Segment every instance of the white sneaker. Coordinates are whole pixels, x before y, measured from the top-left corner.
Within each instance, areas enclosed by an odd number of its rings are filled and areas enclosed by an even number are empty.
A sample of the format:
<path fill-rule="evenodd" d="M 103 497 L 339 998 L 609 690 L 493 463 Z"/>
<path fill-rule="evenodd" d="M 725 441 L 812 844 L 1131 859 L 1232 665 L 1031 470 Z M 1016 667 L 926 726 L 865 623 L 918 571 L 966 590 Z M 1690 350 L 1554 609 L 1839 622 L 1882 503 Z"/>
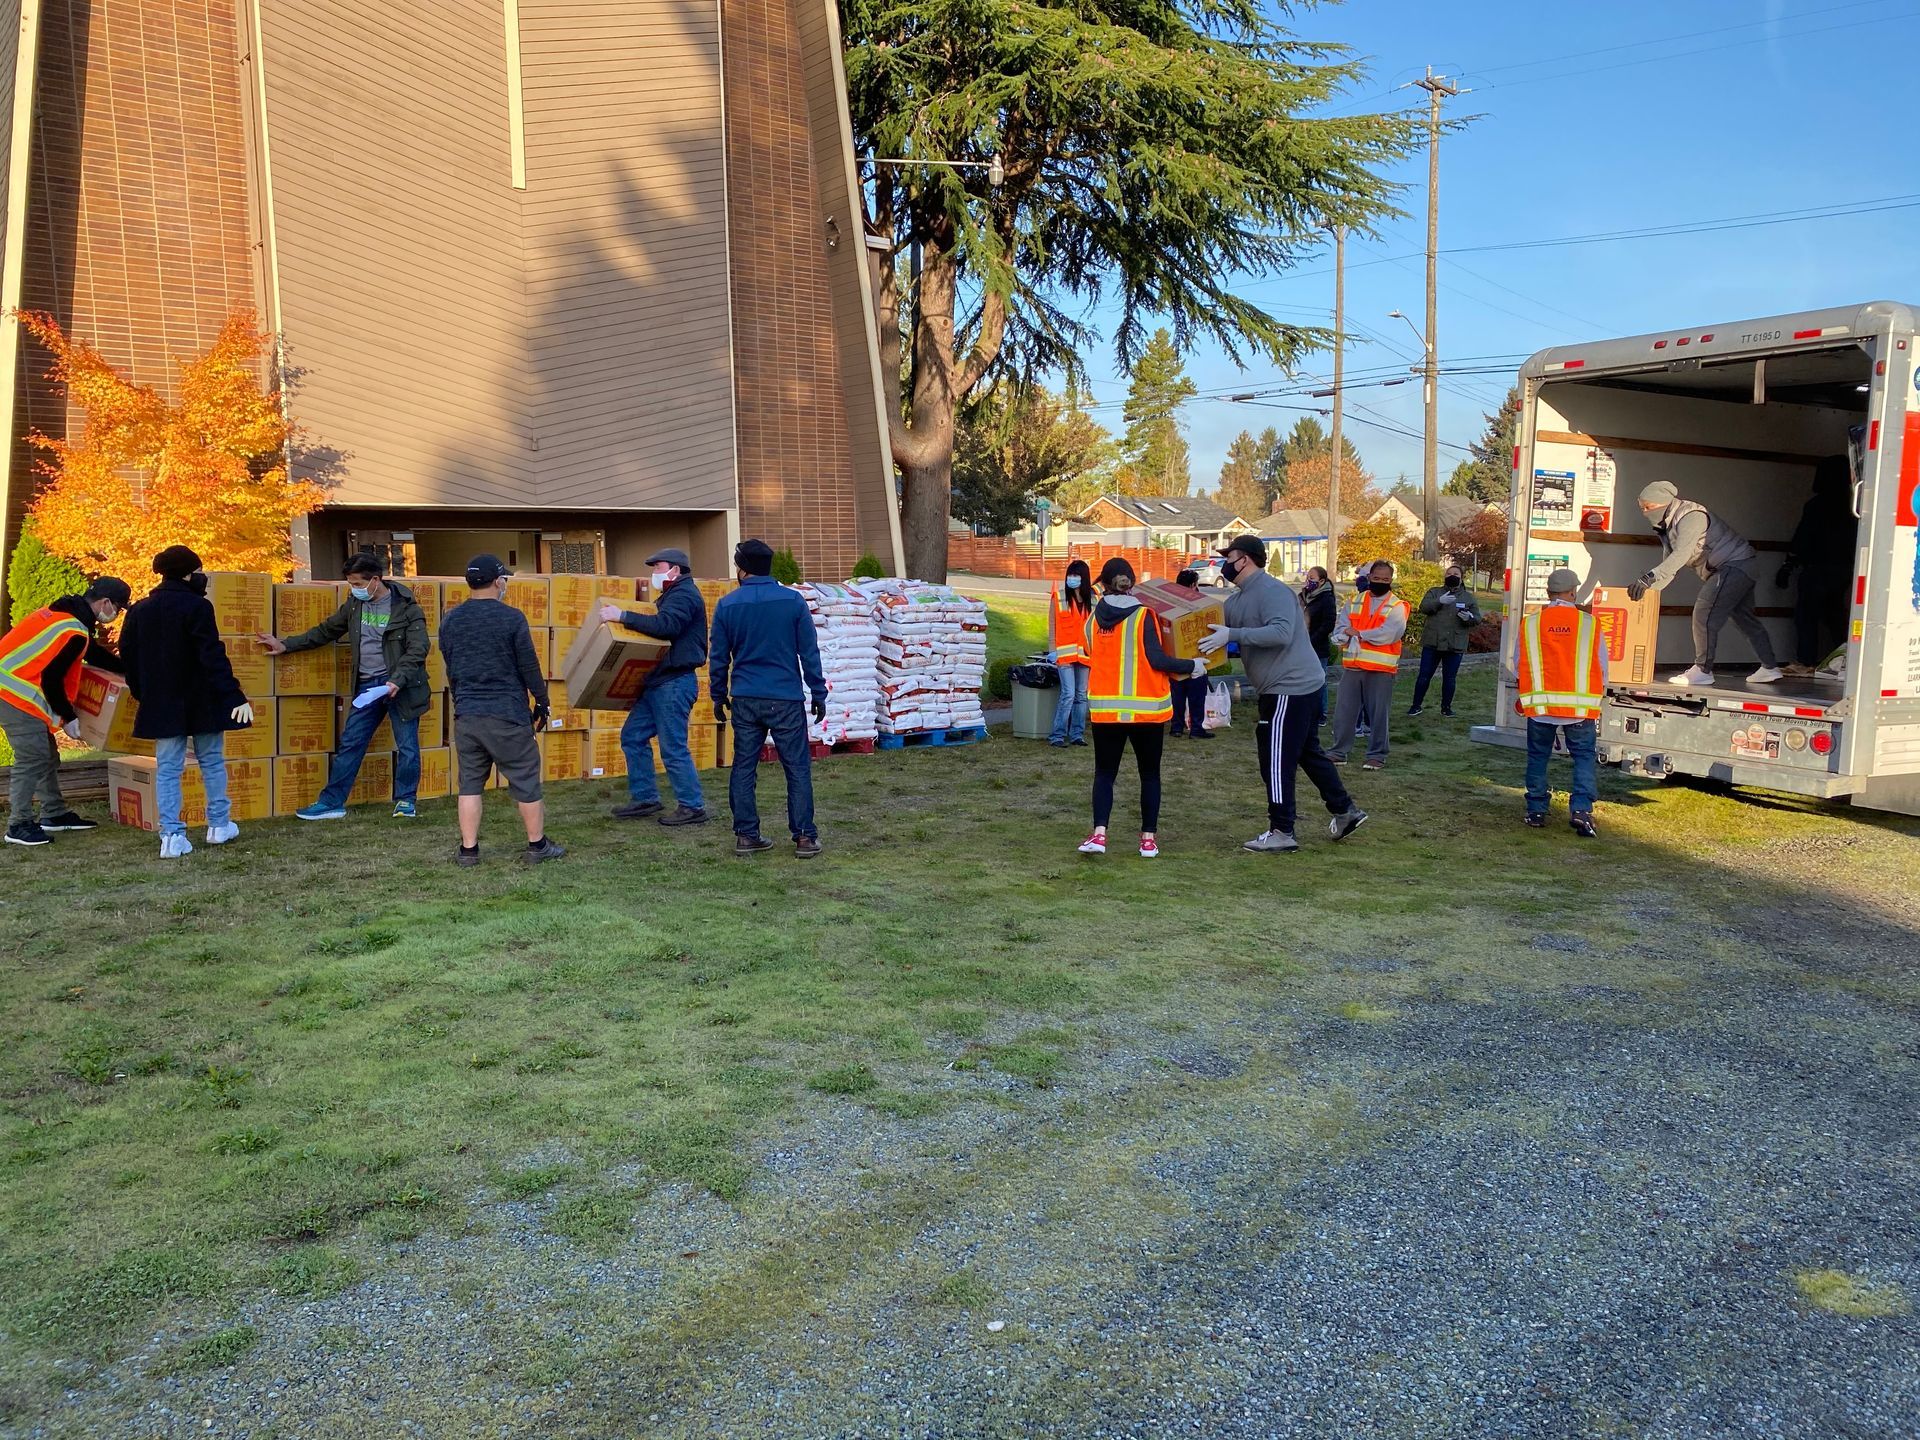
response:
<path fill-rule="evenodd" d="M 1715 683 L 1713 672 L 1702 669 L 1696 665 L 1668 679 L 1666 683 L 1684 687 L 1709 687 Z"/>
<path fill-rule="evenodd" d="M 238 838 L 240 831 L 237 823 L 230 821 L 219 825 L 209 826 L 205 836 L 206 843 L 211 846 L 224 844 Z"/>
<path fill-rule="evenodd" d="M 1242 845 L 1244 850 L 1260 853 L 1281 853 L 1297 851 L 1300 847 L 1295 836 L 1287 832 L 1269 829 Z"/>
<path fill-rule="evenodd" d="M 1104 835 L 1097 833 L 1093 833 L 1078 848 L 1079 853 L 1090 855 L 1104 855 L 1106 851 L 1106 839 Z"/>
<path fill-rule="evenodd" d="M 162 836 L 160 854 L 162 859 L 182 858 L 192 853 L 193 847 L 186 834 Z"/>
<path fill-rule="evenodd" d="M 1762 666 L 1751 674 L 1748 678 L 1749 683 L 1758 684 L 1773 684 L 1784 680 L 1784 673 L 1780 668 L 1773 666 Z"/>

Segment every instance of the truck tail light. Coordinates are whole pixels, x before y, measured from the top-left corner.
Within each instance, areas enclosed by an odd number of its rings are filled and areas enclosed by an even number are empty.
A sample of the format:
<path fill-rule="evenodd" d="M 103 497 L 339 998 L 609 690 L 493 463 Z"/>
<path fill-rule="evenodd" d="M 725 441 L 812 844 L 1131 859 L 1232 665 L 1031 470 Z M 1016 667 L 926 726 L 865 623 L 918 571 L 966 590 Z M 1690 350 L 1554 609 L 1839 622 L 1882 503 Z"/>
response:
<path fill-rule="evenodd" d="M 1829 755 L 1833 749 L 1833 740 L 1831 732 L 1823 730 L 1814 733 L 1811 737 L 1809 743 L 1811 749 L 1815 754 L 1823 756 Z"/>

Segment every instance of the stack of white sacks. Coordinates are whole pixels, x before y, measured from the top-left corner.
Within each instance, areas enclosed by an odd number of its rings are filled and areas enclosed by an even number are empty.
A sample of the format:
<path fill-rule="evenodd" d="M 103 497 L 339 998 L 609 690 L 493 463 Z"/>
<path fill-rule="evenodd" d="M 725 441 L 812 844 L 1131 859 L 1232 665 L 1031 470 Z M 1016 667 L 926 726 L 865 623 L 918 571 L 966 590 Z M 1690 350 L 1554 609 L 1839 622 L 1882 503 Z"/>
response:
<path fill-rule="evenodd" d="M 872 600 L 851 586 L 805 583 L 797 587 L 809 608 L 817 634 L 823 671 L 829 684 L 825 720 L 810 723 L 810 739 L 815 743 L 834 744 L 847 740 L 870 739 L 877 735 L 876 708 L 879 696 L 878 655 L 880 639 Z"/>
<path fill-rule="evenodd" d="M 878 730 L 893 734 L 985 726 L 979 695 L 986 668 L 986 608 L 983 601 L 964 597 L 948 587 L 907 580 L 881 579 L 853 583 L 870 600 L 878 634 Z"/>

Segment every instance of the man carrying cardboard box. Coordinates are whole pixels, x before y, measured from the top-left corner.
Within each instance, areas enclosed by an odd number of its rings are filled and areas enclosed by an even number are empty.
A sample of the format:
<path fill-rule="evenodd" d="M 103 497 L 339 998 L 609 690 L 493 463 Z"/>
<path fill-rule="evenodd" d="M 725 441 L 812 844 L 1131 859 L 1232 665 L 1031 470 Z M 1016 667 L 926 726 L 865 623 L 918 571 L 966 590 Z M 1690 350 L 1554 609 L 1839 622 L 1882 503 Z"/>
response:
<path fill-rule="evenodd" d="M 521 813 L 528 844 L 520 859 L 532 865 L 564 856 L 565 849 L 544 834 L 543 761 L 535 735 L 545 727 L 550 711 L 550 696 L 525 613 L 503 603 L 510 573 L 494 555 L 477 555 L 467 568 L 468 599 L 444 617 L 439 638 L 454 706 L 460 839 L 456 862 L 465 867 L 479 864 L 478 840 L 485 788 L 497 765 Z"/>
<path fill-rule="evenodd" d="M 316 821 L 345 818 L 347 801 L 372 738 L 383 719 L 390 719 L 396 754 L 393 817 L 409 819 L 416 817 L 420 762 L 419 721 L 432 702 L 426 667 L 430 645 L 425 616 L 410 588 L 386 577 L 384 562 L 365 551 L 353 557 L 344 568 L 350 596 L 330 617 L 305 632 L 284 639 L 264 634 L 255 637 L 270 654 L 298 652 L 333 644 L 347 636 L 355 670 L 352 706 L 331 765 L 327 785 L 315 802 L 295 812 L 300 819 Z"/>
<path fill-rule="evenodd" d="M 135 737 L 156 741 L 155 799 L 162 858 L 182 858 L 193 851 L 182 820 L 183 777 L 190 740 L 206 797 L 206 841 L 211 847 L 237 839 L 240 829 L 231 819 L 223 732 L 252 725 L 254 712 L 234 675 L 217 628 L 214 608 L 206 597 L 207 580 L 198 555 L 186 546 L 176 545 L 159 552 L 152 564 L 161 584 L 129 611 L 121 639 L 129 690 L 138 704 L 134 724 Z"/>
<path fill-rule="evenodd" d="M 704 597 L 690 574 L 691 561 L 683 550 L 668 547 L 649 557 L 652 591 L 657 598 L 656 613 L 648 615 L 609 602 L 597 610 L 603 624 L 621 624 L 644 635 L 669 642 L 668 651 L 651 670 L 621 729 L 621 745 L 627 762 L 628 802 L 612 809 L 616 818 L 635 819 L 658 815 L 663 826 L 705 824 L 709 816 L 689 745 L 689 719 L 698 695 L 698 669 L 707 658 L 708 626 Z M 655 739 L 678 805 L 672 813 L 664 814 L 649 747 Z"/>
<path fill-rule="evenodd" d="M 96 641 L 96 629 L 126 609 L 131 597 L 129 585 L 115 577 L 100 577 L 81 595 L 65 596 L 32 613 L 0 638 L 0 725 L 13 749 L 7 843 L 32 847 L 50 844 L 50 832 L 92 830 L 97 825 L 71 811 L 58 785 L 59 753 L 54 733 L 61 728 L 77 739 L 81 728 L 75 704 L 84 664 L 119 673 L 122 667 L 119 657 Z M 42 806 L 38 820 L 33 812 L 36 796 Z"/>

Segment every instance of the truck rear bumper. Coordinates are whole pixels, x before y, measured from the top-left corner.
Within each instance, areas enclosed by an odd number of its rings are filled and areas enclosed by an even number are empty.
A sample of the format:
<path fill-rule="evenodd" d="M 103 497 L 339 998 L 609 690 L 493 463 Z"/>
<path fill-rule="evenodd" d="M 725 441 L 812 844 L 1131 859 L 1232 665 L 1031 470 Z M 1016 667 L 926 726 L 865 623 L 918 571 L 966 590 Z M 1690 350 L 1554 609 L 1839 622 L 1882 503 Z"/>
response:
<path fill-rule="evenodd" d="M 1659 778 L 1678 774 L 1821 799 L 1837 799 L 1852 795 L 1860 789 L 1860 782 L 1852 777 L 1770 764 L 1762 761 L 1748 762 L 1675 751 L 1642 750 L 1611 744 L 1601 747 L 1601 760 L 1619 766 L 1624 773 Z"/>

